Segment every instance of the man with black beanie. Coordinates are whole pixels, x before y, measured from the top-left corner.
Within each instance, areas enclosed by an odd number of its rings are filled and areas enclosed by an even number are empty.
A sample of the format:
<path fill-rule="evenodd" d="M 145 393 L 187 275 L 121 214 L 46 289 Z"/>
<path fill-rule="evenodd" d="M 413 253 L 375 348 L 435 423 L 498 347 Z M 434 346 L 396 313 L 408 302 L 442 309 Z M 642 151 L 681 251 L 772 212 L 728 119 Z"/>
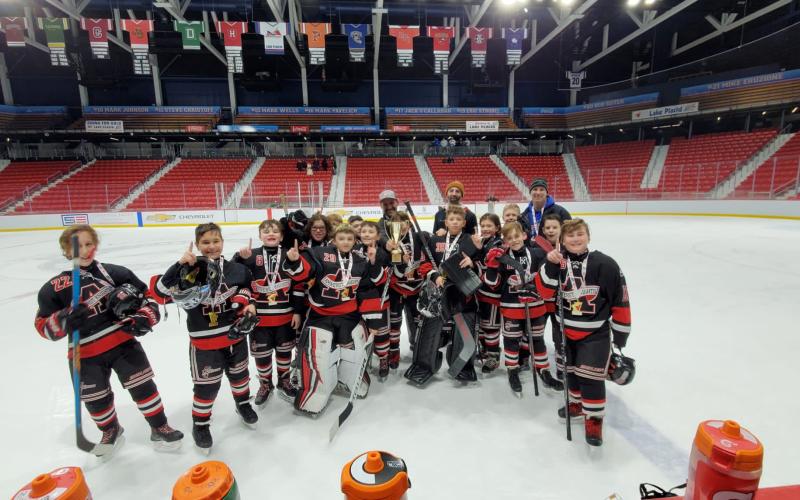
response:
<path fill-rule="evenodd" d="M 540 222 L 544 216 L 552 213 L 558 216 L 562 222 L 568 220 L 572 219 L 570 213 L 563 207 L 555 203 L 553 197 L 548 194 L 548 186 L 547 181 L 543 178 L 535 178 L 531 183 L 529 188 L 531 199 L 527 207 L 522 213 L 520 218 L 526 222 L 528 226 L 530 241 L 537 236 Z"/>

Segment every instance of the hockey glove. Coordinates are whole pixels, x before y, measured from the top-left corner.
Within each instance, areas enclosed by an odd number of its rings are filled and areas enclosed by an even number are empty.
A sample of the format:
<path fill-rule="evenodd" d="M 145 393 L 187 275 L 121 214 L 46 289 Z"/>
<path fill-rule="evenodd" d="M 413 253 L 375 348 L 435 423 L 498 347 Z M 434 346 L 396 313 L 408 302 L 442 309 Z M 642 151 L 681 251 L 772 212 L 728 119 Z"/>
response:
<path fill-rule="evenodd" d="M 498 269 L 500 264 L 498 260 L 501 256 L 505 254 L 505 251 L 501 248 L 496 247 L 491 249 L 487 254 L 486 261 L 486 267 L 494 269 Z"/>
<path fill-rule="evenodd" d="M 75 330 L 81 327 L 89 317 L 89 309 L 84 304 L 80 303 L 76 308 L 69 307 L 57 312 L 59 321 L 63 326 L 63 328 L 66 333 L 70 333 Z"/>
<path fill-rule="evenodd" d="M 137 312 L 127 317 L 122 320 L 120 330 L 134 336 L 142 336 L 152 331 L 153 326 L 158 323 L 160 316 L 158 310 L 153 307 L 147 305 L 137 310 Z"/>
<path fill-rule="evenodd" d="M 252 332 L 259 322 L 258 316 L 247 313 L 237 319 L 228 331 L 228 338 L 232 340 L 238 340 L 245 337 L 248 334 Z"/>
<path fill-rule="evenodd" d="M 627 336 L 625 335 L 615 334 L 612 342 L 615 347 L 619 350 L 620 350 L 626 346 L 627 340 Z"/>

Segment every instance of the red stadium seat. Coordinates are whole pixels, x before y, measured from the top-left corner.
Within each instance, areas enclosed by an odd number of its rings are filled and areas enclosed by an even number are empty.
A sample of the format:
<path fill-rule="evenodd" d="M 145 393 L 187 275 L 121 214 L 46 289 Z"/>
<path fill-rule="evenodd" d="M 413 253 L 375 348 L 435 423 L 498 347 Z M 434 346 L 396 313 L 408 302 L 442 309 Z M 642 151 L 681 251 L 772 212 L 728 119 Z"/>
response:
<path fill-rule="evenodd" d="M 576 147 L 575 155 L 589 192 L 592 198 L 596 200 L 608 199 L 639 198 L 646 197 L 648 191 L 641 189 L 641 182 L 653 151 L 654 141 L 647 141 L 625 142 L 608 144 Z"/>
<path fill-rule="evenodd" d="M 574 195 L 563 160 L 562 155 L 549 155 L 547 156 L 508 156 L 503 158 L 503 161 L 517 173 L 528 186 L 534 178 L 542 177 L 546 179 L 548 183 L 548 191 L 557 201 L 574 200 Z"/>
<path fill-rule="evenodd" d="M 347 167 L 347 178 L 345 187 L 344 200 L 345 205 L 377 206 L 379 193 L 386 189 L 394 190 L 401 203 L 407 200 L 419 204 L 428 204 L 429 202 L 425 189 L 413 158 L 348 158 Z"/>
<path fill-rule="evenodd" d="M 459 180 L 464 184 L 465 194 L 462 201 L 473 203 L 486 201 L 491 195 L 501 201 L 518 201 L 523 197 L 520 192 L 489 157 L 454 157 L 453 163 L 445 163 L 443 157 L 428 157 L 427 162 L 440 190 L 443 194 L 448 183 L 454 180 Z"/>
<path fill-rule="evenodd" d="M 785 191 L 796 187 L 800 173 L 800 134 L 796 134 L 740 184 L 731 197 L 746 197 L 750 198 L 759 197 L 767 198 L 774 194 L 780 194 Z"/>

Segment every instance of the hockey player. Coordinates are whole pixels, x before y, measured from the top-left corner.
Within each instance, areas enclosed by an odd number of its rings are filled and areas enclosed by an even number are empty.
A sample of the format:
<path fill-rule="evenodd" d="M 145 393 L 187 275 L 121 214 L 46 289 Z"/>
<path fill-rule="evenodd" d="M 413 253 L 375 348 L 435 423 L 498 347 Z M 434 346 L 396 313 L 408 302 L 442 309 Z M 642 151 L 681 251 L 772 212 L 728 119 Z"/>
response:
<path fill-rule="evenodd" d="M 355 252 L 359 253 L 363 258 L 368 258 L 369 248 L 376 247 L 376 253 L 374 265 L 382 267 L 386 277 L 383 284 L 379 286 L 373 285 L 369 279 L 365 281 L 358 294 L 359 311 L 370 336 L 374 336 L 374 348 L 379 360 L 379 366 L 378 375 L 381 380 L 385 380 L 389 372 L 389 361 L 388 357 L 390 344 L 389 325 L 389 310 L 390 304 L 388 298 L 389 273 L 391 268 L 391 262 L 390 255 L 379 244 L 379 228 L 377 223 L 372 221 L 363 221 L 360 228 L 361 242 L 357 244 Z"/>
<path fill-rule="evenodd" d="M 590 234 L 588 224 L 581 219 L 564 221 L 561 231 L 561 245 L 566 252 L 560 264 L 548 262 L 542 267 L 536 278 L 536 284 L 540 294 L 546 298 L 554 297 L 561 284 L 561 306 L 563 313 L 563 329 L 566 335 L 566 345 L 567 377 L 570 403 L 567 408 L 561 407 L 558 415 L 564 419 L 568 410 L 571 419 L 585 418 L 585 436 L 587 443 L 593 446 L 602 446 L 602 427 L 606 398 L 605 384 L 612 344 L 619 349 L 625 346 L 630 332 L 631 318 L 626 280 L 618 265 L 613 259 L 598 251 L 589 251 Z"/>
<path fill-rule="evenodd" d="M 153 379 L 154 374 L 143 348 L 135 338 L 147 334 L 160 319 L 159 306 L 153 301 L 144 297 L 148 287 L 125 267 L 96 261 L 94 257 L 99 243 L 97 233 L 90 225 L 74 225 L 64 230 L 58 240 L 63 254 L 69 260 L 73 259 L 71 242 L 73 234 L 78 236 L 80 269 L 80 303 L 76 308 L 71 306 L 73 282 L 70 271 L 64 271 L 43 285 L 38 294 L 38 308 L 35 319 L 35 328 L 43 338 L 56 341 L 69 336 L 74 329 L 79 329 L 81 398 L 95 423 L 102 433 L 100 444 L 118 446 L 123 442 L 123 428 L 118 422 L 110 380 L 112 370 L 116 373 L 124 389 L 128 390 L 151 428 L 151 440 L 158 449 L 176 449 L 180 444 L 183 434 L 169 426 L 159 392 Z M 67 355 L 71 361 L 73 353 L 71 344 Z"/>
<path fill-rule="evenodd" d="M 502 317 L 502 331 L 505 360 L 510 385 L 513 392 L 521 395 L 520 369 L 519 358 L 521 343 L 528 344 L 528 333 L 532 336 L 534 365 L 535 370 L 545 386 L 554 390 L 562 390 L 563 386 L 550 374 L 546 346 L 543 339 L 545 320 L 545 307 L 542 299 L 536 292 L 532 279 L 545 258 L 544 253 L 537 253 L 525 244 L 526 235 L 519 222 L 510 222 L 503 227 L 502 232 L 505 248 L 494 248 L 487 253 L 484 280 L 490 288 L 500 293 L 500 310 Z M 517 263 L 516 265 L 500 263 L 500 257 L 505 253 Z M 526 325 L 526 308 L 531 325 Z"/>
<path fill-rule="evenodd" d="M 400 356 L 400 338 L 404 312 L 411 348 L 413 350 L 420 319 L 420 315 L 417 306 L 417 299 L 423 282 L 424 276 L 420 274 L 420 264 L 424 258 L 423 245 L 423 236 L 411 230 L 411 223 L 409 215 L 404 211 L 397 211 L 390 221 L 395 222 L 402 222 L 402 227 L 399 247 L 403 254 L 403 262 L 392 266 L 392 273 L 390 287 L 390 336 L 389 367 L 396 370 L 399 366 Z M 390 240 L 386 244 L 386 248 L 390 251 L 395 249 L 395 242 Z M 431 237 L 426 233 L 426 237 Z"/>
<path fill-rule="evenodd" d="M 487 374 L 493 372 L 499 364 L 500 353 L 499 349 L 501 324 L 500 323 L 499 304 L 500 294 L 490 288 L 484 282 L 477 293 L 479 321 L 479 330 L 478 334 L 481 345 L 482 359 L 482 372 Z M 500 219 L 496 214 L 486 213 L 480 219 L 480 224 L 482 244 L 481 258 L 477 261 L 483 272 L 485 268 L 483 256 L 490 250 L 502 245 L 502 239 L 500 235 Z"/>
<path fill-rule="evenodd" d="M 510 222 L 518 222 L 521 212 L 519 205 L 513 203 L 511 204 L 507 204 L 503 209 L 502 216 L 504 225 Z"/>
<path fill-rule="evenodd" d="M 195 228 L 195 243 L 202 257 L 193 254 L 193 242 L 179 259 L 157 281 L 155 293 L 163 299 L 170 297 L 187 312 L 187 326 L 190 338 L 190 363 L 194 394 L 192 411 L 193 427 L 192 433 L 196 446 L 202 450 L 209 450 L 213 444 L 210 428 L 212 408 L 220 388 L 224 370 L 228 379 L 236 405 L 236 409 L 246 426 L 253 426 L 259 419 L 250 404 L 248 357 L 247 343 L 243 341 L 241 330 L 247 331 L 246 323 L 252 330 L 256 309 L 249 289 L 253 276 L 244 265 L 225 260 L 222 254 L 224 243 L 220 227 L 213 223 L 203 223 Z"/>
<path fill-rule="evenodd" d="M 287 250 L 282 249 L 283 228 L 277 220 L 265 220 L 259 224 L 259 237 L 263 246 L 251 249 L 251 244 L 239 250 L 231 261 L 243 264 L 253 275 L 251 288 L 258 316 L 258 325 L 250 335 L 250 352 L 255 361 L 260 383 L 254 402 L 260 408 L 266 403 L 274 387 L 272 381 L 273 349 L 276 353 L 278 386 L 285 399 L 293 401 L 296 391 L 290 382 L 289 373 L 296 332 L 301 326 L 300 306 L 296 302 L 303 299 L 293 294 L 294 284 L 305 281 L 308 276 L 308 269 L 303 267 L 296 239 L 293 247 Z"/>
<path fill-rule="evenodd" d="M 457 260 L 456 269 L 469 269 L 477 273 L 481 272 L 476 263 L 479 259 L 482 242 L 479 235 L 470 235 L 463 232 L 467 220 L 465 210 L 459 206 L 449 206 L 445 219 L 446 235 L 430 237 L 429 246 L 434 262 L 426 260 L 420 265 L 420 273 L 442 290 L 443 299 L 449 314 L 439 331 L 432 331 L 430 327 L 423 326 L 419 334 L 429 336 L 425 339 L 425 347 L 421 348 L 422 337 L 418 340 L 415 352 L 415 360 L 405 376 L 423 385 L 436 369 L 435 364 L 431 363 L 431 354 L 437 354 L 439 347 L 448 346 L 447 355 L 450 371 L 457 380 L 464 382 L 477 380 L 472 360 L 475 351 L 469 353 L 461 352 L 468 344 L 462 340 L 474 338 L 475 316 L 478 312 L 474 294 L 464 295 L 459 287 L 462 276 L 455 277 L 445 272 L 442 266 L 445 261 L 451 262 L 451 257 Z M 426 374 L 418 378 L 415 373 L 421 365 Z M 462 368 L 456 372 L 452 373 L 460 364 L 464 363 Z M 468 359 L 460 358 L 466 354 Z M 428 321 L 428 325 L 436 325 Z"/>
<path fill-rule="evenodd" d="M 306 248 L 318 247 L 327 245 L 332 234 L 332 227 L 327 217 L 317 211 L 309 220 L 306 226 L 306 237 L 305 244 Z"/>
<path fill-rule="evenodd" d="M 548 214 L 542 217 L 541 224 L 541 234 L 531 242 L 535 253 L 549 254 L 551 259 L 555 253 L 550 253 L 555 249 L 560 248 L 559 240 L 561 229 L 561 220 L 559 216 L 555 214 Z M 556 379 L 563 381 L 563 360 L 561 356 L 560 341 L 557 336 L 556 331 L 558 327 L 555 317 L 557 312 L 556 307 L 555 298 L 544 299 L 546 312 L 546 319 L 550 319 L 552 338 L 553 342 L 556 347 Z M 560 255 L 554 259 L 556 262 L 560 261 Z"/>
<path fill-rule="evenodd" d="M 308 294 L 310 309 L 306 325 L 299 344 L 301 387 L 295 399 L 295 408 L 311 414 L 319 414 L 325 407 L 339 380 L 352 392 L 358 384 L 358 395 L 365 397 L 369 387 L 368 375 L 364 372 L 364 382 L 358 382 L 361 364 L 369 354 L 372 340 L 364 330 L 358 310 L 358 294 L 363 282 L 369 281 L 374 286 L 381 286 L 387 278 L 385 270 L 376 263 L 377 247 L 368 247 L 366 259 L 352 251 L 355 244 L 355 233 L 348 224 L 340 224 L 333 233 L 333 244 L 309 249 L 303 256 L 310 266 L 310 278 L 312 282 Z"/>

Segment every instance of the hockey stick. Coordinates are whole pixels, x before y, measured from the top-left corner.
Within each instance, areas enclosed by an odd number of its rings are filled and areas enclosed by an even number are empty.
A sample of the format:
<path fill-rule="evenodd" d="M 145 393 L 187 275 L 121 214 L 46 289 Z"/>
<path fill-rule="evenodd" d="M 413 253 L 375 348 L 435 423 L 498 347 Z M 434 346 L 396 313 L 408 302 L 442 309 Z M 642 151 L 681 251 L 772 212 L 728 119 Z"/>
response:
<path fill-rule="evenodd" d="M 284 215 L 287 219 L 287 221 L 289 216 L 288 207 L 288 203 L 285 194 L 281 194 L 280 197 L 280 201 L 283 209 Z"/>
<path fill-rule="evenodd" d="M 362 383 L 367 364 L 371 356 L 374 345 L 374 335 L 370 335 L 371 339 L 369 351 L 366 354 L 362 360 L 358 376 L 351 391 L 347 405 L 334 422 L 329 431 L 329 442 L 332 442 L 339 430 L 352 412 L 354 406 L 354 402 L 357 397 L 358 392 Z"/>
<path fill-rule="evenodd" d="M 529 306 L 528 302 L 524 302 L 525 320 L 525 332 L 528 338 L 528 342 L 533 379 L 535 396 L 539 397 L 538 377 L 536 372 L 534 356 L 533 336 L 531 327 Z"/>
<path fill-rule="evenodd" d="M 75 419 L 76 441 L 77 445 L 80 450 L 100 456 L 106 453 L 112 449 L 114 445 L 103 445 L 90 442 L 85 436 L 82 429 L 81 387 L 80 376 L 81 363 L 80 350 L 80 336 L 79 329 L 72 330 L 72 348 L 73 352 L 72 363 L 72 383 L 74 391 L 74 403 Z M 72 308 L 75 309 L 79 306 L 81 289 L 80 282 L 80 271 L 79 238 L 78 234 L 73 234 L 71 243 L 72 245 L 72 259 L 73 263 L 72 276 Z M 107 447 L 111 449 L 104 449 Z"/>
<path fill-rule="evenodd" d="M 563 287 L 561 275 L 561 266 L 559 263 L 558 282 L 558 294 L 557 294 L 559 318 L 559 325 L 561 332 L 562 353 L 564 366 L 563 372 L 564 376 L 564 388 L 566 435 L 568 441 L 572 440 L 569 406 L 569 379 L 568 375 L 569 357 L 567 349 L 566 331 L 564 323 L 563 300 Z"/>

